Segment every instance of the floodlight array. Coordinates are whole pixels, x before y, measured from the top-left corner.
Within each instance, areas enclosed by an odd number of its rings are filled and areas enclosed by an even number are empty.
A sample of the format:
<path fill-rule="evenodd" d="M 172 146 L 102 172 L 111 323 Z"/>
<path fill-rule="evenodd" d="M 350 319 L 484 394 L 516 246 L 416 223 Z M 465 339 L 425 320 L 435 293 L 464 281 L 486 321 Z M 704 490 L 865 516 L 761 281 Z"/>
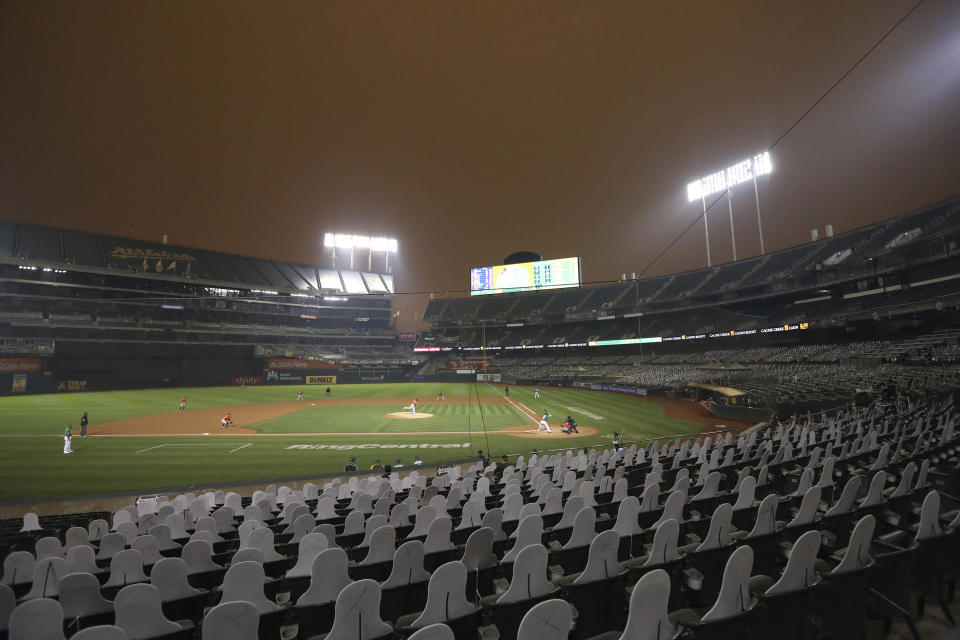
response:
<path fill-rule="evenodd" d="M 356 249 L 362 249 L 379 253 L 397 253 L 398 249 L 398 243 L 396 239 L 383 237 L 373 237 L 360 235 L 333 233 L 326 233 L 324 236 L 324 246 L 330 248 L 351 250 Z"/>

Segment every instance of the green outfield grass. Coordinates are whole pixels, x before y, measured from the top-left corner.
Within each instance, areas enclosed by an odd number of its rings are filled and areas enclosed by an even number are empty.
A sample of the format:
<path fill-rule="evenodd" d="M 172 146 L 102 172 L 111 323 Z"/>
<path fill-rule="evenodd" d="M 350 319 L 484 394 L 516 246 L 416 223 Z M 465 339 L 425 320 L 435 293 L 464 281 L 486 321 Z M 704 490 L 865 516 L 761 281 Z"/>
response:
<path fill-rule="evenodd" d="M 399 457 L 408 467 L 415 454 L 428 463 L 475 457 L 477 448 L 496 455 L 526 453 L 537 447 L 542 450 L 609 444 L 613 430 L 622 431 L 628 439 L 645 439 L 700 431 L 701 424 L 664 417 L 660 404 L 629 396 L 572 389 L 543 389 L 540 400 L 534 400 L 532 388 L 510 387 L 510 398 L 539 414 L 545 410 L 552 414 L 551 425 L 558 425 L 567 414 L 599 431 L 595 436 L 571 439 L 558 432 L 551 437 L 527 438 L 493 432 L 508 426 L 535 425 L 523 412 L 509 405 L 477 405 L 476 396 L 502 396 L 502 384 L 395 384 L 345 385 L 332 387 L 334 398 L 396 398 L 403 402 L 419 396 L 421 412 L 433 413 L 435 417 L 419 420 L 399 420 L 382 417 L 402 405 L 323 406 L 323 386 L 229 387 L 48 394 L 0 397 L 0 499 L 31 498 L 123 491 L 136 492 L 170 486 L 210 487 L 219 483 L 252 481 L 337 472 L 352 454 L 365 469 L 377 458 L 392 465 Z M 258 403 L 290 402 L 301 389 L 318 406 L 246 426 L 264 434 L 364 432 L 370 435 L 263 437 L 238 434 L 227 437 L 78 437 L 80 413 L 89 411 L 91 426 L 120 419 L 175 412 L 180 395 L 188 395 L 190 410 Z M 76 426 L 73 455 L 62 455 L 62 429 L 68 421 Z M 433 400 L 441 389 L 448 398 L 473 397 L 471 404 L 444 403 Z M 396 433 L 447 431 L 458 433 L 421 436 Z"/>

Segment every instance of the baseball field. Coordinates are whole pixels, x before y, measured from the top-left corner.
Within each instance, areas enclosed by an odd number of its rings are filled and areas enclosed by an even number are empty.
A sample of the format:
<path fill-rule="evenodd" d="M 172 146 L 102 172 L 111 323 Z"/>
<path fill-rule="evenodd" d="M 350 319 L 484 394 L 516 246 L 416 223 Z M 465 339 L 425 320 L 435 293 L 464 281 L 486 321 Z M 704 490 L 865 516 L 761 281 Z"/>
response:
<path fill-rule="evenodd" d="M 685 400 L 651 399 L 577 389 L 542 389 L 538 400 L 529 387 L 511 387 L 507 398 L 503 386 L 481 383 L 334 385 L 328 397 L 323 386 L 273 386 L 178 388 L 0 397 L 0 500 L 73 496 L 124 491 L 141 492 L 170 487 L 214 488 L 220 483 L 254 482 L 340 472 L 352 455 L 363 472 L 378 460 L 395 465 L 398 460 L 408 469 L 417 455 L 425 464 L 476 458 L 478 448 L 493 456 L 609 444 L 614 430 L 638 440 L 705 431 L 717 420 L 699 406 Z M 74 423 L 73 454 L 63 454 L 63 434 L 66 424 Z M 580 424 L 580 434 L 564 435 L 559 426 L 570 415 Z M 553 433 L 536 432 L 538 420 L 546 410 Z M 81 437 L 79 424 L 82 412 L 90 414 L 87 437 Z M 229 412 L 234 424 L 221 429 L 220 418 Z M 418 397 L 417 418 L 405 407 Z M 187 411 L 178 411 L 180 396 L 187 396 Z"/>

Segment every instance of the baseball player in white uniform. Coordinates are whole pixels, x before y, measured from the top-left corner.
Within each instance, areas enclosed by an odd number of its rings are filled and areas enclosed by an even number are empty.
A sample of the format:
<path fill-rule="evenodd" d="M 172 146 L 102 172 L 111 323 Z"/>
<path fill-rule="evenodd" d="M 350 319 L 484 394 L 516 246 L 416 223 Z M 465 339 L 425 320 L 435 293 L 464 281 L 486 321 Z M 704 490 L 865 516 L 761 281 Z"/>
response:
<path fill-rule="evenodd" d="M 537 431 L 538 433 L 544 430 L 549 433 L 553 433 L 552 432 L 549 425 L 547 421 L 551 416 L 551 415 L 545 412 L 539 423 Z"/>
<path fill-rule="evenodd" d="M 412 415 L 416 416 L 416 408 L 419 403 L 419 399 L 417 398 L 409 405 L 403 407 L 403 409 L 407 410 L 408 409 L 412 411 Z"/>

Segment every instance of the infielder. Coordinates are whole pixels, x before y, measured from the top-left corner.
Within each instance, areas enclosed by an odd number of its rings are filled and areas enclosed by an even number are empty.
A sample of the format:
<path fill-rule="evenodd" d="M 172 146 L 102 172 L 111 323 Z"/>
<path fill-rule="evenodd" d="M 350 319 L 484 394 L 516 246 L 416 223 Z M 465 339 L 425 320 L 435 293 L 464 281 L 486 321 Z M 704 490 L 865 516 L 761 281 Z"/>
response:
<path fill-rule="evenodd" d="M 416 408 L 419 403 L 419 399 L 415 397 L 415 400 L 409 405 L 403 407 L 404 411 L 408 409 L 412 411 L 412 415 L 416 416 Z"/>
<path fill-rule="evenodd" d="M 299 402 L 304 400 L 304 392 L 301 391 L 298 393 L 297 400 Z"/>
<path fill-rule="evenodd" d="M 64 433 L 64 444 L 63 453 L 68 454 L 73 453 L 71 446 L 72 438 L 72 422 L 66 426 Z"/>
<path fill-rule="evenodd" d="M 229 412 L 221 418 L 221 428 L 224 429 L 231 425 L 232 425 L 232 418 Z"/>
<path fill-rule="evenodd" d="M 537 431 L 538 433 L 544 430 L 549 433 L 553 433 L 552 432 L 549 425 L 547 421 L 552 416 L 548 413 L 545 412 L 539 423 Z"/>
<path fill-rule="evenodd" d="M 179 407 L 178 411 L 181 412 L 186 411 L 187 397 L 186 395 L 182 396 L 179 403 Z"/>
<path fill-rule="evenodd" d="M 535 399 L 539 399 L 540 397 L 540 392 L 538 388 L 534 388 L 533 392 L 534 398 Z"/>

